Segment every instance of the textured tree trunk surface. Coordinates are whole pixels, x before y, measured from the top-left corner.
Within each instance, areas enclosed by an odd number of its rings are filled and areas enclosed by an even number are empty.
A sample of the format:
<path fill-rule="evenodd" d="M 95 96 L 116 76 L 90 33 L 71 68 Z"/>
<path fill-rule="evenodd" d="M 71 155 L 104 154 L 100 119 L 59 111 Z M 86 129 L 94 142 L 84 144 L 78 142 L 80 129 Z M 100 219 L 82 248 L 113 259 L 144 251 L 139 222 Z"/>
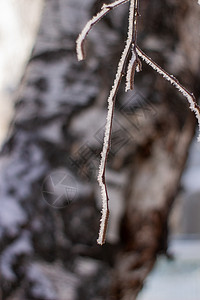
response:
<path fill-rule="evenodd" d="M 126 39 L 127 17 L 127 4 L 114 10 L 91 31 L 86 43 L 87 59 L 83 62 L 77 62 L 75 50 L 75 39 L 89 18 L 100 9 L 103 1 L 87 0 L 47 0 L 35 46 L 20 87 L 15 109 L 16 113 L 1 154 L 0 193 L 0 228 L 1 256 L 0 267 L 2 300 L 32 300 L 135 299 L 154 263 L 158 253 L 166 252 L 168 231 L 167 224 L 168 216 L 179 187 L 179 183 L 196 123 L 185 99 L 172 87 L 149 67 L 143 64 L 143 71 L 136 75 L 135 90 L 125 94 L 123 81 L 117 98 L 112 137 L 112 145 L 106 175 L 109 193 L 111 214 L 106 244 L 101 247 L 96 244 L 101 210 L 99 190 L 96 181 L 106 115 L 106 100 L 113 81 L 118 61 Z M 185 0 L 169 1 L 141 1 L 138 40 L 139 46 L 158 63 L 175 76 L 198 97 L 200 84 L 199 23 L 200 8 L 195 1 Z"/>

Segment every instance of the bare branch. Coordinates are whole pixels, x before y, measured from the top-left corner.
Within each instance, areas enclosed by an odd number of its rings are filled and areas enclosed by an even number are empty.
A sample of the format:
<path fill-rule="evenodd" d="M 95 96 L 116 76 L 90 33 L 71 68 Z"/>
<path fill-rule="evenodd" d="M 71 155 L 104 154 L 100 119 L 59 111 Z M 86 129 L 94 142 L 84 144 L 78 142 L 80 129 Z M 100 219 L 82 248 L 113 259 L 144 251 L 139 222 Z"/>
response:
<path fill-rule="evenodd" d="M 126 84 L 125 89 L 126 93 L 128 90 L 133 90 L 134 86 L 134 81 L 135 73 L 136 69 L 137 71 L 141 69 L 138 66 L 142 65 L 141 64 L 139 60 L 136 52 L 137 36 L 137 17 L 139 16 L 138 7 L 138 0 L 135 0 L 134 3 L 134 11 L 133 22 L 132 41 L 132 55 L 128 65 L 126 79 Z"/>
<path fill-rule="evenodd" d="M 80 34 L 77 40 L 77 56 L 79 61 L 83 60 L 85 56 L 84 53 L 84 42 L 87 35 L 94 25 L 98 22 L 111 10 L 122 4 L 123 4 L 129 1 L 130 0 L 118 0 L 110 4 L 104 4 L 102 7 L 100 12 L 90 20 L 88 22 Z"/>
<path fill-rule="evenodd" d="M 135 46 L 134 46 L 132 50 L 132 55 L 128 65 L 126 77 L 126 82 L 125 91 L 132 90 L 134 89 L 134 85 L 135 71 L 140 72 L 142 69 L 142 65 L 140 59 L 138 57 Z"/>
<path fill-rule="evenodd" d="M 132 55 L 130 60 L 129 61 L 128 67 L 127 69 L 126 82 L 125 91 L 127 92 L 129 90 L 133 90 L 134 86 L 134 77 L 137 64 L 137 58 L 135 52 L 136 51 L 132 51 Z"/>
<path fill-rule="evenodd" d="M 129 17 L 128 34 L 124 50 L 123 51 L 119 62 L 115 79 L 108 98 L 108 110 L 107 114 L 104 138 L 103 147 L 101 154 L 101 157 L 99 169 L 98 180 L 101 192 L 102 200 L 102 219 L 101 217 L 99 236 L 97 242 L 101 245 L 105 242 L 105 238 L 107 229 L 109 213 L 109 208 L 108 201 L 109 203 L 107 188 L 105 180 L 105 172 L 111 140 L 112 125 L 115 101 L 119 86 L 127 64 L 131 52 L 132 50 L 132 54 L 128 64 L 126 79 L 126 85 L 125 90 L 127 91 L 134 88 L 134 81 L 135 71 L 141 71 L 141 62 L 138 56 L 139 56 L 148 64 L 181 92 L 187 99 L 190 105 L 190 109 L 195 112 L 200 128 L 200 108 L 197 104 L 194 95 L 191 93 L 180 84 L 176 78 L 169 74 L 159 66 L 140 49 L 137 46 L 137 19 L 139 15 L 138 8 L 139 0 L 119 0 L 109 4 L 103 4 L 101 11 L 88 22 L 79 36 L 77 40 L 77 52 L 78 60 L 84 59 L 84 42 L 87 35 L 93 26 L 98 22 L 111 10 L 116 7 L 129 1 Z M 198 139 L 200 142 L 200 135 Z"/>
<path fill-rule="evenodd" d="M 98 180 L 101 191 L 102 199 L 102 215 L 100 227 L 99 236 L 97 242 L 101 245 L 105 243 L 105 239 L 107 227 L 107 222 L 109 213 L 108 204 L 108 200 L 109 202 L 108 196 L 107 189 L 105 181 L 105 172 L 106 164 L 108 156 L 111 137 L 112 124 L 114 107 L 116 95 L 123 75 L 123 71 L 126 65 L 127 60 L 131 50 L 133 33 L 134 26 L 133 25 L 133 21 L 135 13 L 135 0 L 130 0 L 129 15 L 129 20 L 128 35 L 125 47 L 118 65 L 118 67 L 115 80 L 109 96 L 108 99 L 108 110 L 105 131 L 103 148 L 101 154 L 101 158 L 98 177 Z"/>
<path fill-rule="evenodd" d="M 195 114 L 198 121 L 199 128 L 199 132 L 198 141 L 200 141 L 200 108 L 198 104 L 197 105 L 196 100 L 193 94 L 188 91 L 174 76 L 169 74 L 157 64 L 149 57 L 138 47 L 136 47 L 137 54 L 148 64 L 155 70 L 160 74 L 168 81 L 174 86 L 185 96 L 189 103 L 191 111 L 193 111 Z"/>

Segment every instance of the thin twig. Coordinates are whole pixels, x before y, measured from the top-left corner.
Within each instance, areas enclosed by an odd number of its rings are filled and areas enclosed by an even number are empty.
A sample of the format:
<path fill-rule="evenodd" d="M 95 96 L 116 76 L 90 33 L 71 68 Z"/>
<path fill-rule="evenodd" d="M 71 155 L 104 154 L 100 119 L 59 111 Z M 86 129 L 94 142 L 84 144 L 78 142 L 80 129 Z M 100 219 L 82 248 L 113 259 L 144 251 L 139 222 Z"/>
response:
<path fill-rule="evenodd" d="M 87 35 L 94 25 L 98 22 L 110 11 L 120 5 L 125 3 L 129 1 L 130 0 L 118 0 L 110 4 L 104 4 L 102 7 L 100 12 L 96 15 L 89 21 L 87 23 L 82 31 L 79 36 L 76 42 L 77 44 L 77 48 L 76 46 L 77 52 L 77 56 L 79 61 L 83 60 L 85 58 L 84 49 L 84 42 Z"/>
<path fill-rule="evenodd" d="M 102 199 L 102 216 L 100 226 L 99 237 L 97 241 L 101 246 L 105 241 L 106 232 L 107 228 L 107 222 L 109 214 L 108 200 L 109 202 L 105 178 L 105 171 L 109 150 L 111 138 L 112 123 L 113 117 L 114 107 L 116 95 L 123 75 L 123 71 L 126 65 L 127 60 L 131 50 L 133 33 L 134 25 L 133 27 L 133 22 L 135 11 L 135 0 L 130 0 L 129 15 L 128 37 L 127 38 L 125 47 L 118 65 L 118 67 L 115 80 L 109 96 L 108 99 L 108 110 L 105 131 L 103 148 L 101 154 L 101 159 L 99 169 L 98 180 L 101 191 Z"/>
<path fill-rule="evenodd" d="M 181 85 L 174 76 L 170 75 L 145 54 L 137 45 L 137 19 L 139 15 L 138 8 L 139 0 L 118 0 L 110 4 L 104 4 L 101 9 L 101 11 L 88 22 L 77 39 L 77 52 L 78 60 L 84 60 L 84 42 L 87 35 L 94 25 L 98 22 L 110 11 L 114 8 L 129 1 L 129 14 L 128 37 L 118 65 L 116 76 L 108 98 L 108 109 L 105 129 L 104 140 L 99 169 L 98 180 L 102 197 L 102 219 L 101 217 L 99 236 L 97 242 L 101 245 L 105 242 L 109 213 L 109 207 L 108 203 L 109 201 L 106 183 L 105 180 L 105 173 L 111 140 L 111 136 L 113 117 L 115 101 L 121 80 L 125 72 L 126 65 L 131 52 L 131 57 L 129 61 L 126 76 L 126 85 L 125 90 L 127 91 L 134 88 L 134 83 L 135 71 L 141 71 L 141 62 L 138 56 L 139 56 L 148 64 L 181 92 L 187 99 L 190 105 L 190 109 L 195 112 L 198 122 L 200 131 L 200 108 L 196 102 L 194 95 Z M 200 135 L 198 138 L 200 142 Z"/>
<path fill-rule="evenodd" d="M 200 141 L 200 106 L 198 105 L 194 96 L 193 93 L 189 92 L 174 76 L 169 74 L 156 63 L 149 57 L 137 46 L 136 49 L 137 52 L 140 57 L 155 70 L 160 74 L 168 81 L 175 87 L 185 96 L 188 101 L 190 106 L 189 107 L 195 114 L 198 121 L 199 131 L 198 141 Z"/>
<path fill-rule="evenodd" d="M 136 52 L 137 34 L 137 19 L 139 15 L 138 8 L 138 0 L 135 0 L 134 3 L 134 12 L 133 23 L 132 42 L 132 54 L 128 64 L 127 72 L 126 76 L 126 80 L 125 91 L 132 90 L 134 89 L 134 81 L 135 73 L 136 69 L 138 71 L 140 70 L 140 66 L 138 69 L 137 67 L 141 65 L 141 63 Z"/>

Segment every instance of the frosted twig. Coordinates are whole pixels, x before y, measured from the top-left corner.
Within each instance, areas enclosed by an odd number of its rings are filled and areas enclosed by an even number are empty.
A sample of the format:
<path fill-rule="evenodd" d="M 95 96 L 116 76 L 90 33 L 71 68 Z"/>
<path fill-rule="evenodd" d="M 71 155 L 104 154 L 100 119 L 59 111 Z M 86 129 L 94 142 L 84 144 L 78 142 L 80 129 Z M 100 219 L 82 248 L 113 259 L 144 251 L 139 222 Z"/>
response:
<path fill-rule="evenodd" d="M 90 20 L 89 20 L 80 34 L 76 42 L 77 44 L 77 48 L 76 46 L 77 52 L 77 56 L 79 61 L 83 60 L 85 56 L 84 53 L 84 42 L 87 35 L 93 26 L 98 22 L 110 11 L 120 5 L 125 3 L 129 1 L 130 0 L 118 0 L 110 4 L 103 4 L 101 11 Z"/>
<path fill-rule="evenodd" d="M 98 180 L 101 191 L 102 199 L 102 215 L 100 227 L 99 236 L 97 241 L 101 246 L 105 241 L 106 232 L 107 226 L 107 222 L 109 214 L 108 200 L 108 196 L 107 189 L 105 181 L 105 170 L 109 149 L 111 137 L 112 124 L 114 107 L 116 95 L 120 84 L 124 68 L 125 68 L 126 64 L 131 48 L 132 44 L 133 30 L 134 29 L 133 22 L 134 17 L 135 13 L 135 0 L 130 0 L 129 15 L 129 20 L 128 35 L 125 47 L 118 65 L 118 67 L 116 75 L 113 86 L 110 92 L 108 99 L 108 107 L 107 118 L 106 122 L 104 139 L 103 148 L 101 154 L 101 159 L 99 169 Z"/>
<path fill-rule="evenodd" d="M 126 77 L 126 82 L 125 91 L 132 90 L 134 89 L 134 83 L 135 71 L 139 72 L 140 70 L 141 72 L 141 61 L 139 59 L 134 46 L 133 50 L 132 51 L 132 55 L 128 65 Z"/>
<path fill-rule="evenodd" d="M 109 4 L 103 4 L 101 11 L 88 22 L 82 31 L 77 40 L 77 52 L 78 60 L 84 59 L 84 42 L 87 35 L 93 26 L 99 21 L 112 9 L 116 7 L 129 1 L 129 17 L 128 34 L 124 50 L 123 49 L 122 55 L 119 62 L 116 75 L 113 86 L 110 92 L 108 99 L 108 109 L 106 121 L 105 132 L 104 137 L 103 148 L 101 153 L 101 157 L 99 169 L 98 180 L 101 192 L 102 200 L 102 216 L 100 225 L 99 237 L 97 241 L 101 246 L 105 241 L 106 232 L 109 214 L 108 197 L 107 189 L 105 179 L 105 171 L 109 150 L 111 138 L 112 124 L 114 108 L 115 100 L 116 96 L 126 65 L 131 49 L 132 47 L 132 54 L 135 53 L 135 62 L 134 59 L 134 55 L 130 60 L 127 77 L 127 89 L 132 88 L 134 72 L 133 73 L 134 68 L 138 66 L 139 62 L 137 56 L 135 45 L 137 34 L 137 28 L 138 4 L 138 0 L 119 0 Z"/>
<path fill-rule="evenodd" d="M 126 82 L 125 91 L 127 92 L 128 90 L 132 90 L 134 85 L 134 77 L 137 64 L 137 60 L 136 60 L 137 58 L 135 52 L 136 51 L 132 51 L 132 55 L 128 65 L 126 78 Z"/>
<path fill-rule="evenodd" d="M 195 114 L 198 121 L 199 131 L 198 141 L 200 141 L 200 107 L 196 102 L 196 100 L 193 94 L 186 89 L 174 76 L 169 74 L 157 64 L 149 57 L 137 46 L 136 49 L 138 55 L 148 64 L 155 70 L 160 74 L 168 81 L 174 86 L 185 96 L 189 103 L 189 107 Z"/>
<path fill-rule="evenodd" d="M 105 180 L 105 170 L 108 157 L 111 138 L 112 125 L 115 101 L 119 86 L 127 64 L 131 51 L 133 52 L 128 63 L 128 67 L 126 71 L 126 85 L 125 90 L 133 89 L 135 71 L 141 71 L 141 62 L 138 56 L 139 56 L 148 64 L 181 92 L 187 99 L 190 105 L 190 109 L 195 112 L 200 130 L 200 108 L 197 104 L 194 95 L 181 85 L 175 77 L 169 74 L 159 66 L 140 49 L 137 45 L 137 27 L 138 7 L 139 0 L 119 0 L 112 3 L 103 5 L 100 12 L 88 22 L 77 39 L 77 54 L 78 60 L 84 60 L 84 42 L 87 35 L 93 26 L 98 22 L 111 10 L 116 7 L 129 1 L 129 17 L 128 34 L 124 49 L 121 56 L 118 66 L 115 79 L 108 98 L 108 110 L 107 114 L 104 138 L 103 147 L 101 154 L 100 166 L 99 167 L 98 180 L 101 192 L 102 200 L 102 219 L 101 217 L 99 236 L 97 241 L 101 246 L 105 241 L 105 239 L 109 214 L 109 210 L 108 201 L 109 203 L 107 188 Z M 200 5 L 200 0 L 197 1 Z M 200 135 L 198 139 L 200 142 Z"/>

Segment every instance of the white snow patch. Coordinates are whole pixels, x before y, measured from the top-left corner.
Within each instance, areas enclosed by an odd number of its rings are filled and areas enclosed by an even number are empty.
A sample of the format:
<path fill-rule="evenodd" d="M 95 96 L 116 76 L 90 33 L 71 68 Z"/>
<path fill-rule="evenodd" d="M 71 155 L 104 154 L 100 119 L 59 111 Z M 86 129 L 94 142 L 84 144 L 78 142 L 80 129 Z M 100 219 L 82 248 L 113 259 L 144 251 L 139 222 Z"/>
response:
<path fill-rule="evenodd" d="M 29 234 L 27 231 L 24 231 L 18 239 L 13 242 L 10 246 L 6 248 L 6 250 L 2 252 L 1 256 L 0 267 L 2 274 L 4 278 L 10 281 L 15 281 L 16 277 L 15 273 L 12 269 L 12 267 L 15 262 L 17 257 L 21 255 L 27 255 L 31 254 L 32 250 Z"/>
<path fill-rule="evenodd" d="M 98 261 L 94 260 L 95 259 L 85 258 L 78 258 L 75 263 L 75 271 L 80 275 L 85 277 L 86 276 L 90 276 L 95 275 L 96 271 L 97 272 L 99 265 Z"/>
<path fill-rule="evenodd" d="M 32 292 L 35 298 L 36 297 L 38 299 L 40 298 L 45 300 L 53 300 L 57 298 L 57 296 L 54 288 L 53 287 L 52 283 L 42 272 L 38 265 L 32 265 L 29 267 L 28 274 L 28 279 L 31 281 L 32 285 Z"/>
<path fill-rule="evenodd" d="M 1 206 L 0 213 L 0 227 L 4 228 L 10 236 L 15 236 L 17 233 L 20 226 L 27 222 L 27 218 L 24 211 L 23 210 L 20 206 L 15 199 L 9 198 L 7 198 L 0 202 Z"/>
<path fill-rule="evenodd" d="M 200 191 L 200 184 L 199 180 L 200 176 L 200 144 L 196 142 L 196 140 L 195 138 L 190 149 L 189 155 L 187 163 L 188 166 L 187 167 L 183 174 L 181 181 L 182 184 L 184 188 L 188 194 L 193 193 Z"/>

